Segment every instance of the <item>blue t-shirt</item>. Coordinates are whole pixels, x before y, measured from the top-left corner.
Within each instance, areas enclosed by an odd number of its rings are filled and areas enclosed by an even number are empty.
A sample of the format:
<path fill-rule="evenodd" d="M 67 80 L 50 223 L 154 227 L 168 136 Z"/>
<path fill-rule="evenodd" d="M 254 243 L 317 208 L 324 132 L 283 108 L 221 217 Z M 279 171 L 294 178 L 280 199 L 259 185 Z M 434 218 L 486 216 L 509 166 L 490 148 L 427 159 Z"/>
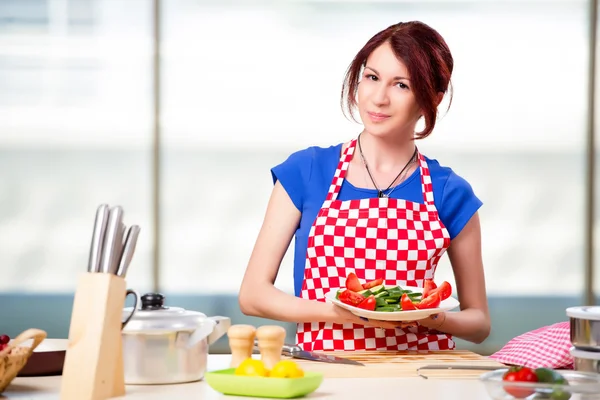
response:
<path fill-rule="evenodd" d="M 295 296 L 300 296 L 304 275 L 308 237 L 312 225 L 326 197 L 341 155 L 342 143 L 325 148 L 314 146 L 293 153 L 282 163 L 271 169 L 273 183 L 280 182 L 301 214 L 301 219 L 295 233 L 294 280 Z M 482 203 L 475 195 L 470 184 L 447 167 L 441 166 L 438 161 L 425 157 L 430 171 L 434 196 L 434 202 L 442 222 L 448 231 L 451 239 L 456 237 L 477 210 L 481 207 Z M 420 168 L 418 168 L 392 192 L 391 197 L 420 203 L 424 203 L 421 182 Z M 377 197 L 377 190 L 354 187 L 348 180 L 344 180 L 337 199 L 341 201 Z"/>

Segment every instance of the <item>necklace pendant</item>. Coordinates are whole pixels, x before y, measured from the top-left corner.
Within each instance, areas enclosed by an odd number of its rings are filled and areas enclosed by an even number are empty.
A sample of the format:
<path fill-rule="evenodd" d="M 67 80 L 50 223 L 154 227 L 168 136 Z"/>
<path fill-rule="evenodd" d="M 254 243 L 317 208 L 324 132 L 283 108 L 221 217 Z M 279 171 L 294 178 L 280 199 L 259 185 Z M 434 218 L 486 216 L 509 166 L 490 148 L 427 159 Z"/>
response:
<path fill-rule="evenodd" d="M 384 193 L 380 190 L 378 192 L 378 197 L 381 198 L 385 197 Z"/>

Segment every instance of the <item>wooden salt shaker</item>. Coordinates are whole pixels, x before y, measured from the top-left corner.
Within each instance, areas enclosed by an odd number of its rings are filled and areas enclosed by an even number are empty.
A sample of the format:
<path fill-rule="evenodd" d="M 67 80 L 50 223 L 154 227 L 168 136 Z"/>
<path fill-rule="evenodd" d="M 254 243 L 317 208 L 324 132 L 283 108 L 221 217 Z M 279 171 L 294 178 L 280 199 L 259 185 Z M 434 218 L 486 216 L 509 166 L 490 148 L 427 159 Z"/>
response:
<path fill-rule="evenodd" d="M 229 342 L 229 346 L 232 353 L 232 357 L 230 367 L 235 368 L 240 365 L 240 363 L 246 359 L 251 357 L 253 349 L 256 330 L 255 326 L 238 324 L 230 326 L 227 333 Z"/>
<path fill-rule="evenodd" d="M 282 349 L 284 344 L 286 333 L 284 328 L 280 326 L 270 325 L 262 326 L 257 329 L 256 334 L 258 341 L 258 347 L 261 354 L 261 359 L 268 370 L 272 369 L 276 363 L 280 361 Z"/>

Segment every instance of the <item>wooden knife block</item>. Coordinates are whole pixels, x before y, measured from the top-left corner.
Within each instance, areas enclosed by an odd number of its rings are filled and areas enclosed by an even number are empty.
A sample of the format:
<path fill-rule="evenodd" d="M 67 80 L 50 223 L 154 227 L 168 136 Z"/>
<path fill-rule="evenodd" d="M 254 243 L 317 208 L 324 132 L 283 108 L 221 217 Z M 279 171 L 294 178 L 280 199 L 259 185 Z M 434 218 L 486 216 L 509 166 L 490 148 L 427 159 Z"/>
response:
<path fill-rule="evenodd" d="M 126 283 L 123 278 L 109 273 L 91 273 L 87 272 L 80 277 L 75 294 L 70 324 L 67 350 L 63 370 L 61 389 L 61 400 L 101 400 L 125 395 L 125 390 L 122 345 L 122 315 L 126 294 Z"/>

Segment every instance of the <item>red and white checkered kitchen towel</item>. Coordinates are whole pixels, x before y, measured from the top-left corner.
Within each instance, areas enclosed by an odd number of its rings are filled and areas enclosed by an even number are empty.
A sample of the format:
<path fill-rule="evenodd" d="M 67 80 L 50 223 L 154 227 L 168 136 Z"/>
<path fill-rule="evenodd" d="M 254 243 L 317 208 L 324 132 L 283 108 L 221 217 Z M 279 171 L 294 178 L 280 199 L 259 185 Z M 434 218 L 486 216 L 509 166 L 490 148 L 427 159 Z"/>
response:
<path fill-rule="evenodd" d="M 534 368 L 544 367 L 549 368 L 560 368 L 567 369 L 572 368 L 573 363 L 573 359 L 569 351 L 572 346 L 570 338 L 570 322 L 562 322 L 543 327 L 520 335 L 512 339 L 500 350 L 488 357 L 503 364 L 523 366 Z"/>

